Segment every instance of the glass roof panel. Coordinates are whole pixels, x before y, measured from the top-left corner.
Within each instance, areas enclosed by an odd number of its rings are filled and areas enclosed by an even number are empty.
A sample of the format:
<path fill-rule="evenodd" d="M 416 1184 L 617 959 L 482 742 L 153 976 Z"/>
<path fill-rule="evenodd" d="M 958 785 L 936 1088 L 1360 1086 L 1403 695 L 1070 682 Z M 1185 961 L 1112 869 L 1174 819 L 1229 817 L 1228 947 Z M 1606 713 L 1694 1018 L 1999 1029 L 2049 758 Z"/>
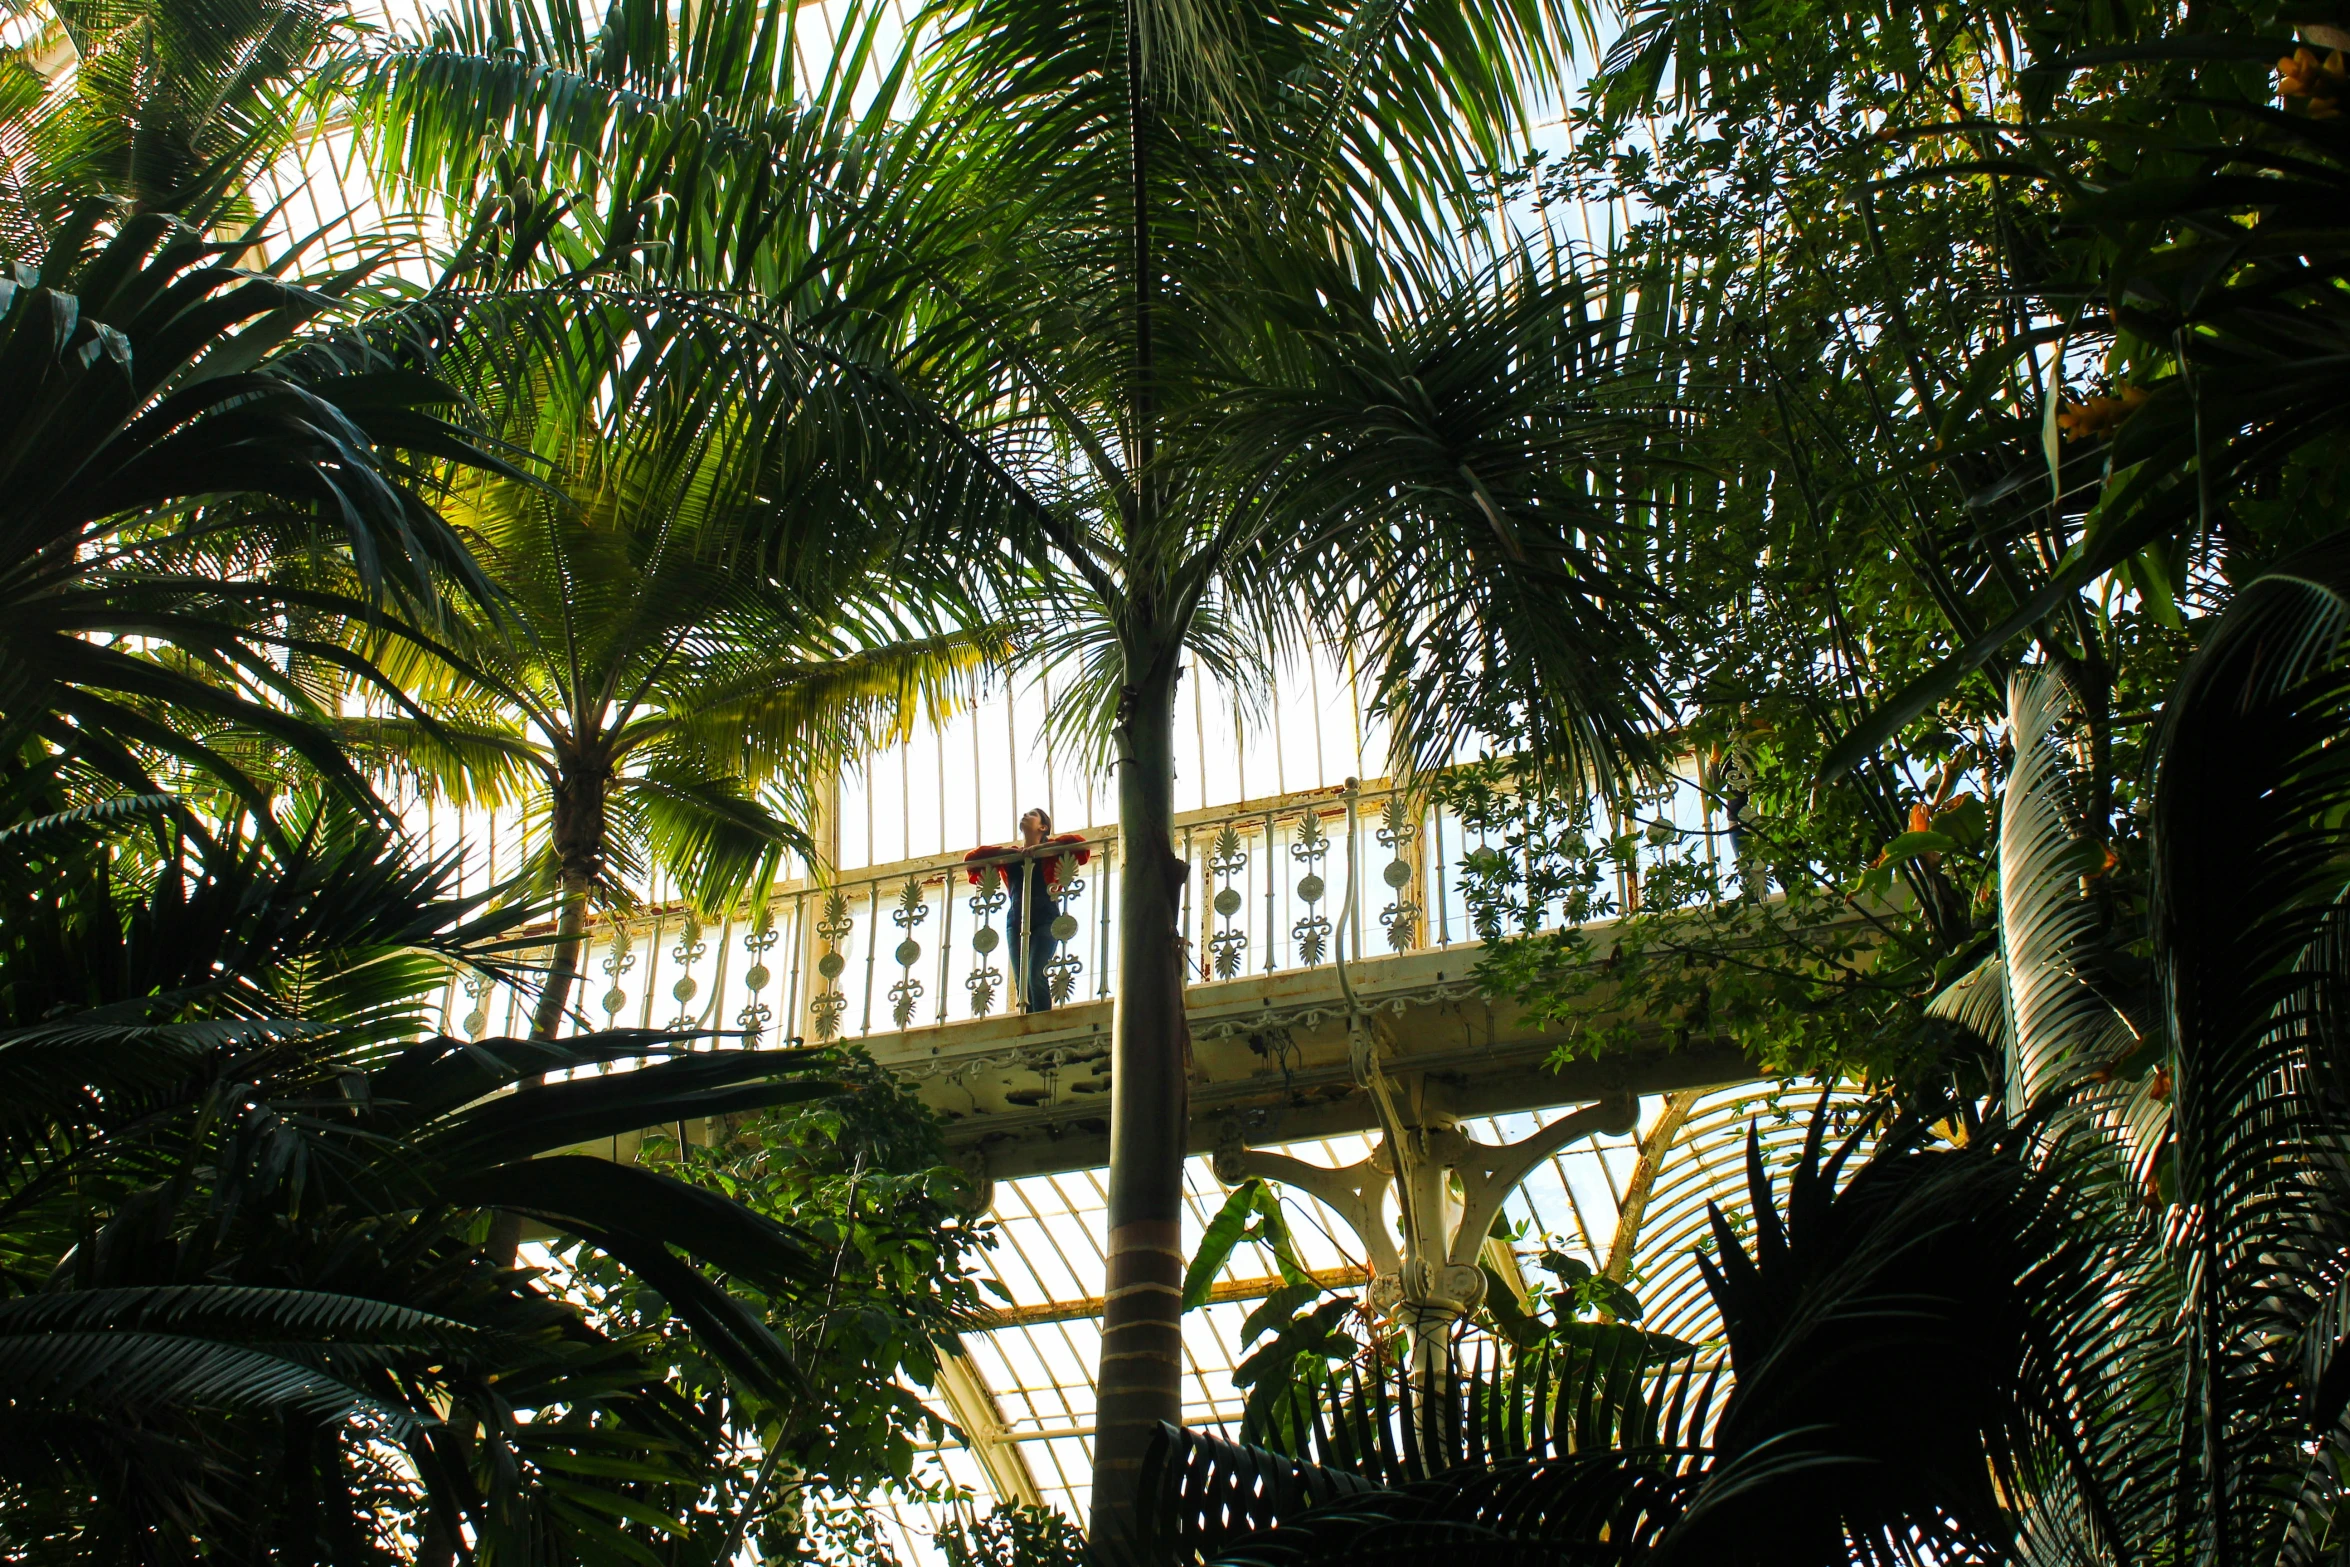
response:
<path fill-rule="evenodd" d="M 1045 1501 L 1082 1522 L 1088 1502 L 1099 1298 L 1103 1287 L 1104 1174 L 1081 1171 L 999 1182 L 992 1210 L 999 1241 L 986 1266 L 1009 1297 L 1008 1314 L 1027 1319 L 966 1337 L 966 1348 L 995 1397 L 1007 1435 L 1019 1448 Z M 1584 1139 L 1541 1163 L 1504 1210 L 1526 1230 L 1516 1250 L 1529 1260 L 1551 1244 L 1601 1265 L 1615 1228 L 1619 1196 L 1638 1156 L 1635 1137 Z M 1256 1298 L 1211 1303 L 1185 1317 L 1185 1420 L 1190 1425 L 1236 1431 L 1244 1401 L 1231 1376 L 1248 1351 L 1239 1340 Z M 1305 1265 L 1316 1270 L 1363 1267 L 1362 1244 L 1337 1214 L 1302 1192 L 1277 1186 Z M 1206 1157 L 1187 1162 L 1184 1246 L 1191 1253 L 1227 1194 Z M 1367 1157 L 1373 1140 L 1360 1135 L 1284 1145 L 1277 1150 L 1318 1165 L 1340 1167 Z M 1466 1130 L 1488 1145 L 1516 1141 L 1569 1112 L 1552 1110 L 1469 1123 Z M 1265 1281 L 1275 1270 L 1271 1258 L 1256 1246 L 1242 1246 L 1219 1274 L 1220 1283 Z M 1644 1103 L 1644 1123 L 1652 1121 L 1662 1101 Z"/>

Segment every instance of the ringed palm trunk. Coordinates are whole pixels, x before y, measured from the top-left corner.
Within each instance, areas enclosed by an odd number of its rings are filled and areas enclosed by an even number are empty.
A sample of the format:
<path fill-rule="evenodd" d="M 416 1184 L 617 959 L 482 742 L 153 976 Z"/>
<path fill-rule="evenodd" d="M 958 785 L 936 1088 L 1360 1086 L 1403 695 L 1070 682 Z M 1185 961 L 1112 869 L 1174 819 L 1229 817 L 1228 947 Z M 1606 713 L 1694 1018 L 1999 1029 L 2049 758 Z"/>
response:
<path fill-rule="evenodd" d="M 1138 1554 L 1137 1505 L 1141 1464 L 1157 1424 L 1181 1422 L 1182 1166 L 1188 1145 L 1187 1066 L 1189 1039 L 1183 1006 L 1184 956 L 1179 908 L 1189 865 L 1172 851 L 1175 655 L 1169 648 L 1126 691 L 1119 725 L 1120 885 L 1120 969 L 1113 1033 L 1105 1302 L 1100 1350 L 1090 1533 L 1098 1559 L 1115 1562 Z"/>
<path fill-rule="evenodd" d="M 549 974 L 535 1010 L 531 1038 L 550 1042 L 557 1036 L 584 951 L 589 891 L 602 868 L 606 815 L 606 795 L 611 769 L 591 758 L 565 758 L 552 792 L 551 830 L 558 867 L 558 919 Z"/>
<path fill-rule="evenodd" d="M 589 892 L 601 863 L 605 819 L 604 802 L 606 774 L 567 762 L 555 785 L 551 817 L 558 864 L 558 915 L 548 976 L 534 1011 L 530 1039 L 538 1041 L 556 1040 L 585 947 Z M 488 1242 L 489 1255 L 511 1267 L 522 1236 L 521 1216 L 501 1211 L 493 1219 Z M 517 1083 L 517 1092 L 528 1093 L 543 1083 L 543 1074 L 534 1074 Z"/>
<path fill-rule="evenodd" d="M 586 934 L 588 895 L 593 876 L 583 869 L 575 870 L 567 862 L 559 878 L 559 908 L 550 973 L 534 1010 L 531 1039 L 550 1042 L 556 1038 L 579 970 Z"/>

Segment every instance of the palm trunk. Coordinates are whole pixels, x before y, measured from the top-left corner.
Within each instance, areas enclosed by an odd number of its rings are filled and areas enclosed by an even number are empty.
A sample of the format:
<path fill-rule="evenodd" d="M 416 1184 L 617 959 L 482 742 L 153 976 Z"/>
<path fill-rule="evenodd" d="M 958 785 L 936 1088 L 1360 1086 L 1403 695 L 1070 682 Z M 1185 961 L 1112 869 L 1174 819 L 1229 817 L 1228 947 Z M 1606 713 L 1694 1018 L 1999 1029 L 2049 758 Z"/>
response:
<path fill-rule="evenodd" d="M 546 1041 L 556 1040 L 584 954 L 588 893 L 603 869 L 607 820 L 606 797 L 612 766 L 591 752 L 564 757 L 552 789 L 550 816 L 551 838 L 557 865 L 559 907 L 550 972 L 534 1013 L 532 1039 Z"/>
<path fill-rule="evenodd" d="M 561 876 L 558 920 L 550 971 L 534 1012 L 531 1036 L 532 1040 L 555 1041 L 578 974 L 585 943 L 589 881 L 587 874 L 566 869 Z"/>
<path fill-rule="evenodd" d="M 1120 830 L 1120 974 L 1113 1027 L 1105 1298 L 1098 1366 L 1090 1534 L 1093 1560 L 1120 1563 L 1159 1555 L 1140 1537 L 1140 1466 L 1159 1424 L 1181 1424 L 1183 1253 L 1181 1231 L 1182 1164 L 1187 1150 L 1189 1036 L 1184 1010 L 1185 955 L 1179 910 L 1189 866 L 1173 853 L 1174 701 L 1180 670 L 1180 629 L 1156 626 L 1147 588 L 1130 601 L 1124 690 L 1118 719 Z M 1155 469 L 1155 373 L 1152 313 L 1156 265 L 1150 219 L 1150 140 L 1155 128 L 1145 69 L 1142 6 L 1127 5 L 1125 48 L 1130 170 L 1134 359 L 1125 523 L 1130 551 L 1156 548 L 1162 483 Z"/>
<path fill-rule="evenodd" d="M 1105 1304 L 1097 1382 L 1091 1532 L 1097 1559 L 1115 1561 L 1141 1554 L 1136 1508 L 1141 1464 L 1157 1425 L 1181 1420 L 1182 1165 L 1186 1153 L 1188 1032 L 1184 1011 L 1184 962 L 1179 906 L 1189 867 L 1172 850 L 1175 656 L 1170 650 L 1128 687 L 1120 720 L 1120 972 L 1113 1033 Z"/>
<path fill-rule="evenodd" d="M 568 762 L 556 780 L 550 816 L 558 861 L 559 906 L 549 973 L 534 1011 L 530 1039 L 551 1042 L 557 1038 L 584 955 L 589 891 L 601 867 L 605 817 L 605 783 L 610 771 Z M 487 1241 L 487 1253 L 503 1266 L 513 1266 L 522 1235 L 521 1216 L 501 1211 L 494 1216 Z M 516 1084 L 517 1093 L 528 1093 L 544 1084 L 544 1073 L 527 1075 Z"/>

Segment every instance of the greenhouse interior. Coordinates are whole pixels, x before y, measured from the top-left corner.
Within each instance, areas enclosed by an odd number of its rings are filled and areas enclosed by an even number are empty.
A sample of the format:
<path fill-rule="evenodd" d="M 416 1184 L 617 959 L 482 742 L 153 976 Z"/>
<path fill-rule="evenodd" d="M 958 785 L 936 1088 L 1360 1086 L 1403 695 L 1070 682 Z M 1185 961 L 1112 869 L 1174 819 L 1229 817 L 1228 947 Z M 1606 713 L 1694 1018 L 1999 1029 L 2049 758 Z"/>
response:
<path fill-rule="evenodd" d="M 0 0 L 0 1562 L 245 1567 L 1329 1567 L 1442 1558 L 1534 1567 L 2314 1566 L 2350 1555 L 2350 3 L 1630 0 Z"/>

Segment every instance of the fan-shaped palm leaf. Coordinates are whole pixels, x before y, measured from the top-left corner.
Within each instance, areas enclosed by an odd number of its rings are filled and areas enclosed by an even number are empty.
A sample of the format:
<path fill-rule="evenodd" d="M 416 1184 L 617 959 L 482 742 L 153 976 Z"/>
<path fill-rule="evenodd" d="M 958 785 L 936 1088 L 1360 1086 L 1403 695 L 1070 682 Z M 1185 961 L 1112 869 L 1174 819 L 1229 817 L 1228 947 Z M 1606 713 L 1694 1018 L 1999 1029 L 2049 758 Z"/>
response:
<path fill-rule="evenodd" d="M 478 592 L 484 584 L 446 525 L 409 491 L 397 449 L 463 459 L 481 456 L 426 408 L 455 396 L 426 378 L 322 360 L 296 371 L 292 343 L 334 300 L 233 266 L 234 245 L 213 245 L 166 215 L 138 215 L 111 227 L 110 208 L 85 204 L 34 267 L 0 287 L 0 464 L 0 590 L 8 636 L 0 716 L 140 790 L 151 754 L 193 762 L 255 802 L 263 792 L 208 726 L 263 735 L 332 777 L 355 780 L 296 671 L 302 659 L 367 674 L 330 636 L 311 632 L 318 616 L 367 615 L 369 597 L 391 594 L 430 614 L 448 584 Z M 338 550 L 355 591 L 322 594 L 244 573 L 233 555 L 239 540 L 246 548 L 295 543 Z M 177 651 L 179 662 L 145 654 L 157 644 Z"/>

